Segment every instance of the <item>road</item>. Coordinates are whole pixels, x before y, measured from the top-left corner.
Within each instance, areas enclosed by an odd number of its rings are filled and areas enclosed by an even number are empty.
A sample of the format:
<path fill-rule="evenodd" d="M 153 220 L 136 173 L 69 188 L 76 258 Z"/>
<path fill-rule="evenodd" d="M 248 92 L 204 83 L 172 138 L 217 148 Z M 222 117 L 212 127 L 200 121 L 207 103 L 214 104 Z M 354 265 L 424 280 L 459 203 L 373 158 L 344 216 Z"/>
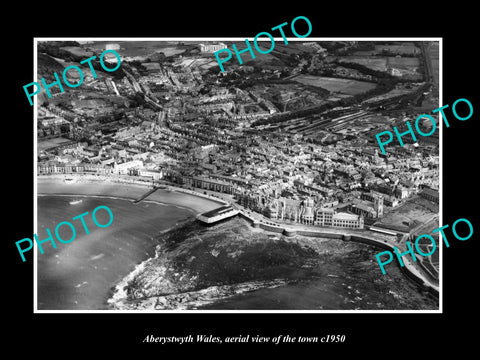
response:
<path fill-rule="evenodd" d="M 398 243 L 396 237 L 367 230 L 357 230 L 338 228 L 329 228 L 313 226 L 309 226 L 300 224 L 289 224 L 279 223 L 260 214 L 245 208 L 239 204 L 235 202 L 233 195 L 214 192 L 206 190 L 201 190 L 212 196 L 221 199 L 242 213 L 242 215 L 250 219 L 254 223 L 262 223 L 268 225 L 277 227 L 285 231 L 289 231 L 293 232 L 304 231 L 311 233 L 315 233 L 319 235 L 326 234 L 349 235 L 363 238 L 378 244 L 380 248 L 388 247 L 395 258 L 394 250 L 395 246 L 401 254 L 408 250 L 404 241 Z M 409 273 L 420 279 L 425 287 L 439 292 L 439 286 L 426 277 L 418 262 L 414 262 L 409 254 L 401 258 L 404 263 L 404 266 Z"/>

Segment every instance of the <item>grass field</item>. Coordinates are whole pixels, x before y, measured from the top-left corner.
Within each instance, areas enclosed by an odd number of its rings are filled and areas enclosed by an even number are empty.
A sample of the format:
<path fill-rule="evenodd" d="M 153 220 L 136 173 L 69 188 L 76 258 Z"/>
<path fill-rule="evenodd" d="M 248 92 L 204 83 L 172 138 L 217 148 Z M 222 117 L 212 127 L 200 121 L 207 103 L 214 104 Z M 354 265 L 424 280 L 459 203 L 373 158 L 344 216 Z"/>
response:
<path fill-rule="evenodd" d="M 300 75 L 292 79 L 300 83 L 317 87 L 320 87 L 334 93 L 336 92 L 341 93 L 348 95 L 354 95 L 362 93 L 372 89 L 376 86 L 374 83 L 364 82 L 355 80 L 347 79 L 324 77 L 309 75 Z"/>
<path fill-rule="evenodd" d="M 340 62 L 345 62 L 356 63 L 377 71 L 386 71 L 387 69 L 387 58 L 385 57 L 374 57 L 370 56 L 366 57 L 360 56 L 348 56 L 340 58 Z"/>
<path fill-rule="evenodd" d="M 434 215 L 438 214 L 438 205 L 427 200 L 417 196 L 412 198 L 402 205 L 391 211 L 381 219 L 378 223 L 388 226 L 390 225 L 394 227 L 404 228 L 404 231 L 410 231 L 421 224 L 430 221 Z M 423 233 L 427 233 L 432 229 L 433 223 L 422 227 Z"/>
<path fill-rule="evenodd" d="M 92 52 L 86 50 L 80 47 L 61 47 L 60 49 L 64 50 L 76 56 L 87 58 L 93 55 Z"/>
<path fill-rule="evenodd" d="M 180 49 L 173 47 L 167 47 L 165 48 L 161 48 L 163 49 L 156 51 L 162 53 L 166 56 L 168 57 L 174 55 L 182 53 L 186 50 L 182 49 Z"/>
<path fill-rule="evenodd" d="M 411 70 L 418 68 L 419 64 L 420 64 L 419 59 L 415 57 L 387 57 L 387 61 L 390 66 L 392 67 Z"/>
<path fill-rule="evenodd" d="M 390 68 L 401 70 L 403 76 L 404 75 L 416 76 L 420 77 L 422 75 L 415 73 L 420 64 L 419 58 L 413 57 L 374 57 L 370 56 L 366 57 L 358 56 L 349 56 L 340 58 L 340 62 L 345 62 L 356 63 L 364 66 L 373 70 L 385 72 Z"/>
<path fill-rule="evenodd" d="M 406 54 L 412 54 L 419 53 L 420 51 L 421 50 L 412 43 L 399 43 L 401 44 L 381 45 L 375 45 L 375 49 L 377 52 L 385 50 L 393 53 Z"/>
<path fill-rule="evenodd" d="M 402 43 L 397 43 L 385 45 L 375 45 L 375 50 L 362 51 L 358 51 L 354 53 L 355 55 L 366 56 L 370 56 L 376 54 L 382 53 L 383 50 L 393 53 L 398 54 L 416 54 L 420 53 L 420 49 L 410 42 L 406 42 Z"/>
<path fill-rule="evenodd" d="M 276 52 L 289 55 L 294 54 L 299 54 L 305 52 L 313 53 L 316 51 L 310 47 L 303 45 L 299 42 L 289 42 L 288 46 L 282 43 L 284 42 L 276 41 L 274 48 L 272 51 L 273 55 Z M 266 41 L 260 41 L 264 38 L 259 37 L 257 44 L 259 48 L 263 51 L 267 51 L 271 48 L 271 43 L 269 39 L 265 37 Z M 254 42 L 250 42 L 251 44 Z"/>
<path fill-rule="evenodd" d="M 68 142 L 72 141 L 71 140 L 63 138 L 53 138 L 51 139 L 43 140 L 39 140 L 37 143 L 37 150 L 40 151 L 56 146 L 58 146 L 64 143 Z"/>
<path fill-rule="evenodd" d="M 181 51 L 182 47 L 176 47 L 174 43 L 167 41 L 96 41 L 93 43 L 87 44 L 86 46 L 100 51 L 105 49 L 106 44 L 115 43 L 120 45 L 121 49 L 115 50 L 122 56 L 146 56 L 152 54 L 156 52 L 166 50 L 164 51 L 170 52 L 169 48 L 170 49 L 177 49 Z"/>
<path fill-rule="evenodd" d="M 368 103 L 370 103 L 382 100 L 388 99 L 393 97 L 407 94 L 415 91 L 418 87 L 412 85 L 410 89 L 405 87 L 401 85 L 397 85 L 394 89 L 384 94 L 379 95 L 368 99 L 363 102 Z"/>

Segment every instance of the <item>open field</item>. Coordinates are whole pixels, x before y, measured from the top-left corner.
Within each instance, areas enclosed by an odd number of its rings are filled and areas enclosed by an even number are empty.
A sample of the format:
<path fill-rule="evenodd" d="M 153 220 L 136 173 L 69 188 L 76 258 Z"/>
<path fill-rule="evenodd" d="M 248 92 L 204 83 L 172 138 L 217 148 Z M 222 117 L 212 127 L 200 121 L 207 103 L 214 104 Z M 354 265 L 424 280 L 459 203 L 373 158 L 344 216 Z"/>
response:
<path fill-rule="evenodd" d="M 400 76 L 407 77 L 412 80 L 422 80 L 424 76 L 420 73 L 418 71 L 420 64 L 419 58 L 413 57 L 388 57 L 387 60 L 388 67 L 394 69 L 402 75 Z"/>
<path fill-rule="evenodd" d="M 414 197 L 405 203 L 397 208 L 392 210 L 374 225 L 380 224 L 386 227 L 390 227 L 402 231 L 407 232 L 411 231 L 420 225 L 428 223 L 436 216 L 438 216 L 438 204 L 435 204 L 425 199 L 418 197 Z M 425 230 L 433 225 L 430 223 L 421 228 Z"/>
<path fill-rule="evenodd" d="M 364 82 L 355 80 L 347 79 L 324 77 L 309 75 L 300 75 L 293 78 L 293 80 L 306 85 L 309 85 L 323 88 L 331 92 L 337 92 L 342 93 L 348 95 L 354 95 L 362 93 L 372 89 L 376 86 L 374 83 Z"/>
<path fill-rule="evenodd" d="M 274 49 L 271 51 L 274 55 L 276 52 L 289 55 L 294 54 L 299 54 L 305 52 L 314 53 L 316 50 L 308 46 L 303 45 L 299 42 L 291 42 L 290 40 L 288 45 L 283 44 L 278 41 L 276 41 Z M 260 48 L 264 51 L 268 51 L 271 46 L 270 40 L 264 41 L 259 41 L 263 38 L 261 36 L 257 43 Z"/>
<path fill-rule="evenodd" d="M 73 46 L 69 47 L 62 47 L 59 49 L 64 50 L 76 56 L 87 58 L 92 56 L 93 55 L 92 52 L 86 50 L 81 47 L 78 47 Z"/>
<path fill-rule="evenodd" d="M 394 89 L 384 94 L 379 95 L 368 99 L 363 102 L 366 103 L 371 103 L 383 100 L 389 99 L 394 97 L 408 94 L 414 92 L 419 87 L 411 85 L 409 89 L 405 86 L 401 84 L 397 84 Z"/>
<path fill-rule="evenodd" d="M 417 68 L 419 68 L 418 67 L 420 63 L 419 59 L 415 57 L 387 57 L 388 63 L 389 66 L 403 69 L 407 69 L 411 70 Z"/>
<path fill-rule="evenodd" d="M 339 58 L 340 62 L 355 63 L 362 65 L 373 70 L 380 71 L 387 71 L 387 57 L 374 57 L 368 56 L 370 57 L 356 56 L 346 56 Z"/>
<path fill-rule="evenodd" d="M 121 48 L 119 50 L 115 50 L 122 56 L 137 56 L 135 57 L 147 56 L 160 51 L 165 53 L 166 56 L 171 56 L 172 49 L 176 51 L 183 52 L 185 47 L 181 46 L 175 47 L 174 43 L 166 41 L 98 41 L 94 43 L 84 45 L 98 51 L 104 50 L 106 45 L 112 43 L 119 44 Z"/>
<path fill-rule="evenodd" d="M 370 56 L 366 57 L 360 56 L 347 56 L 339 58 L 340 62 L 353 63 L 359 64 L 376 71 L 380 71 L 385 72 L 392 68 L 399 70 L 402 75 L 406 75 L 421 78 L 421 74 L 416 72 L 420 65 L 419 59 L 415 57 L 374 57 Z"/>
<path fill-rule="evenodd" d="M 397 43 L 399 44 L 379 45 L 375 45 L 375 50 L 378 51 L 383 51 L 383 50 L 394 53 L 405 54 L 411 54 L 420 53 L 420 49 L 417 47 L 412 43 Z"/>
<path fill-rule="evenodd" d="M 184 50 L 183 49 L 179 49 L 174 47 L 168 47 L 164 48 L 160 49 L 162 50 L 156 51 L 162 53 L 166 56 L 168 57 L 174 55 L 179 54 L 184 52 Z"/>
<path fill-rule="evenodd" d="M 358 51 L 353 54 L 363 56 L 368 56 L 381 53 L 384 50 L 388 52 L 394 53 L 402 55 L 403 54 L 416 54 L 420 53 L 420 49 L 411 42 L 404 42 L 400 43 L 397 43 L 384 45 L 380 45 L 376 44 L 374 50 Z"/>
<path fill-rule="evenodd" d="M 71 140 L 59 137 L 60 138 L 53 138 L 45 140 L 39 140 L 37 143 L 37 150 L 40 151 L 53 147 L 61 145 L 61 144 L 70 142 Z"/>

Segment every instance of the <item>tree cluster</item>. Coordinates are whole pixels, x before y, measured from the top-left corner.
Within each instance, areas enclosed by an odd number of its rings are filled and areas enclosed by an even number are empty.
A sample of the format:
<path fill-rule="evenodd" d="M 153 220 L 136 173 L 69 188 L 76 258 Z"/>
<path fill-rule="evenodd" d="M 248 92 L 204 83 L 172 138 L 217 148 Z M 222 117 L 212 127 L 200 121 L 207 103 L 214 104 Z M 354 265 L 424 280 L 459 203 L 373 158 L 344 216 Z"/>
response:
<path fill-rule="evenodd" d="M 47 41 L 40 41 L 37 45 L 37 49 L 39 53 L 45 53 L 53 57 L 60 58 L 70 62 L 78 62 L 84 59 L 83 58 L 75 55 L 68 51 L 60 48 L 65 47 L 78 47 L 81 45 L 74 41 L 57 41 L 53 42 Z"/>

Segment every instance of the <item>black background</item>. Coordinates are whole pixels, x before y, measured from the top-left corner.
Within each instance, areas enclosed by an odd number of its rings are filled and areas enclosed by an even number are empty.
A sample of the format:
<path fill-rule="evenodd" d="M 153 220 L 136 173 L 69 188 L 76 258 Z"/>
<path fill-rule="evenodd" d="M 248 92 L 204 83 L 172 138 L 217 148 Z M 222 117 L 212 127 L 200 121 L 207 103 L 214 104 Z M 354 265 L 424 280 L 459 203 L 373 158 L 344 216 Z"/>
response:
<path fill-rule="evenodd" d="M 79 3 L 58 5 L 50 3 L 6 11 L 2 29 L 4 48 L 2 53 L 3 95 L 3 172 L 4 198 L 2 251 L 4 267 L 2 292 L 4 304 L 3 326 L 7 331 L 3 339 L 8 347 L 20 351 L 32 350 L 53 357 L 87 353 L 95 357 L 99 352 L 127 354 L 130 349 L 137 355 L 151 353 L 161 357 L 166 352 L 198 349 L 197 355 L 203 353 L 228 355 L 247 348 L 246 344 L 206 344 L 162 345 L 141 343 L 147 335 L 161 336 L 211 334 L 219 336 L 260 335 L 323 336 L 329 334 L 345 334 L 347 339 L 344 344 L 249 344 L 248 350 L 266 349 L 280 353 L 298 347 L 316 357 L 347 352 L 359 357 L 382 357 L 397 353 L 406 356 L 428 356 L 449 348 L 467 351 L 475 346 L 475 316 L 478 304 L 475 282 L 478 272 L 475 267 L 480 230 L 477 211 L 479 161 L 475 150 L 480 108 L 478 93 L 472 90 L 478 86 L 478 36 L 474 36 L 478 27 L 474 7 L 456 2 L 447 8 L 421 6 L 417 3 L 386 2 L 378 6 L 340 2 L 327 6 L 323 3 L 291 2 L 260 7 L 242 2 L 198 3 L 194 6 L 184 2 L 174 7 L 159 2 L 151 4 L 119 3 Z M 474 225 L 474 235 L 467 241 L 450 240 L 451 247 L 443 251 L 443 292 L 444 314 L 408 314 L 396 313 L 366 314 L 33 314 L 33 256 L 22 263 L 14 242 L 33 235 L 33 110 L 23 93 L 23 85 L 33 81 L 33 37 L 181 37 L 222 36 L 249 37 L 301 15 L 308 16 L 313 26 L 312 37 L 443 37 L 443 104 L 451 104 L 459 98 L 468 98 L 474 106 L 474 115 L 468 120 L 462 122 L 450 117 L 450 128 L 443 128 L 443 224 L 451 224 L 459 218 L 468 218 Z"/>

